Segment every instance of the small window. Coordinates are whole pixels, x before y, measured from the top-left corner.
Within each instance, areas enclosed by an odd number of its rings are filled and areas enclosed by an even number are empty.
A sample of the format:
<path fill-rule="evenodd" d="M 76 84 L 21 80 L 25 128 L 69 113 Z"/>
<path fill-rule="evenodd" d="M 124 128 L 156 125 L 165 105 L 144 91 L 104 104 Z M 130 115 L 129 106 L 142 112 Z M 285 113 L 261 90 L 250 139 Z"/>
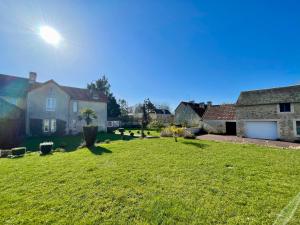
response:
<path fill-rule="evenodd" d="M 280 112 L 291 112 L 291 104 L 289 103 L 281 103 L 279 104 Z"/>
<path fill-rule="evenodd" d="M 52 133 L 56 132 L 56 119 L 51 119 L 51 131 Z"/>
<path fill-rule="evenodd" d="M 75 130 L 76 128 L 76 120 L 74 118 L 72 121 L 72 125 Z"/>
<path fill-rule="evenodd" d="M 47 98 L 46 101 L 46 111 L 55 111 L 56 105 L 56 99 L 54 98 Z"/>
<path fill-rule="evenodd" d="M 78 110 L 78 102 L 74 101 L 76 102 L 73 102 L 73 111 L 75 114 Z"/>
<path fill-rule="evenodd" d="M 107 121 L 107 127 L 113 127 L 113 121 Z"/>
<path fill-rule="evenodd" d="M 296 121 L 296 135 L 299 136 L 300 136 L 300 121 Z"/>
<path fill-rule="evenodd" d="M 49 129 L 50 123 L 49 119 L 44 119 L 43 122 L 43 131 L 47 133 L 48 131 L 49 133 Z"/>

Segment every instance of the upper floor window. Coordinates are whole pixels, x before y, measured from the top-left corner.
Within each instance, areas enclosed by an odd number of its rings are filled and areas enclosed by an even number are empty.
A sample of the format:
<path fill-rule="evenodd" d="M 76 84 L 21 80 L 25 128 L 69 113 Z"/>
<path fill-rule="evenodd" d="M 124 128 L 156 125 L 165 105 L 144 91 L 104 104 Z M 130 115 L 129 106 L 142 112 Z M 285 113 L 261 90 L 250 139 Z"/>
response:
<path fill-rule="evenodd" d="M 280 112 L 291 112 L 291 103 L 280 103 L 279 106 Z"/>
<path fill-rule="evenodd" d="M 79 102 L 75 101 L 73 103 L 73 111 L 75 114 L 78 110 L 78 103 Z"/>
<path fill-rule="evenodd" d="M 56 99 L 54 98 L 47 98 L 46 101 L 46 111 L 55 111 L 56 107 Z"/>

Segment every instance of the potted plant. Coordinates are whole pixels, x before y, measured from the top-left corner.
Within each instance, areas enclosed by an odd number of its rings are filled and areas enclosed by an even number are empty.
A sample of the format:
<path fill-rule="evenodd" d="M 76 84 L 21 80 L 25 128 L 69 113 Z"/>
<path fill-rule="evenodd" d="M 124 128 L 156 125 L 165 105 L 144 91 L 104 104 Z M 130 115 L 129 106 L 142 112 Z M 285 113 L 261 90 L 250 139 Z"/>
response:
<path fill-rule="evenodd" d="M 83 120 L 87 123 L 85 124 L 87 125 L 83 126 L 83 133 L 85 141 L 87 147 L 89 147 L 93 146 L 96 140 L 98 130 L 98 126 L 96 126 L 92 125 L 92 121 L 95 119 L 97 119 L 97 116 L 94 110 L 89 108 L 85 108 L 87 109 L 82 109 L 78 118 L 80 121 Z"/>

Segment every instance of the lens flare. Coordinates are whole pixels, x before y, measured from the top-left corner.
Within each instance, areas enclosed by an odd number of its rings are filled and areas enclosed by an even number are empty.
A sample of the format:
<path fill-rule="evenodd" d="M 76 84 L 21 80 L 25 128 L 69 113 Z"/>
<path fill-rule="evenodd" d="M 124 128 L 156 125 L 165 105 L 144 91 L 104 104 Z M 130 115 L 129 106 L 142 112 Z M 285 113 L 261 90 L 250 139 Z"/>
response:
<path fill-rule="evenodd" d="M 48 43 L 52 45 L 57 46 L 62 40 L 62 38 L 60 34 L 53 28 L 49 26 L 41 26 L 39 29 L 39 35 Z"/>

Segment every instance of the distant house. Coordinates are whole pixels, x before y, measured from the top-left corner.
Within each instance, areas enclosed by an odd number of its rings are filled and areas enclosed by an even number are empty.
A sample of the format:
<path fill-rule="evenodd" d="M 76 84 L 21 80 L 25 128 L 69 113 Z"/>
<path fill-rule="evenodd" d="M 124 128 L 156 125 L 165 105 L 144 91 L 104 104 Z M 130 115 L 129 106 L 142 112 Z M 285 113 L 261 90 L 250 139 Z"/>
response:
<path fill-rule="evenodd" d="M 296 85 L 294 86 L 282 87 L 269 89 L 249 91 L 241 92 L 237 102 L 237 134 L 244 137 L 266 139 L 273 139 L 271 140 L 279 139 L 289 141 L 300 141 L 300 85 Z"/>
<path fill-rule="evenodd" d="M 160 122 L 165 125 L 171 125 L 169 124 L 173 123 L 174 117 L 168 109 L 155 109 L 151 114 L 150 112 L 150 116 L 151 120 L 156 120 Z"/>
<path fill-rule="evenodd" d="M 84 123 L 83 121 L 78 121 L 78 116 L 82 108 L 89 108 L 94 109 L 98 117 L 93 123 L 98 126 L 99 130 L 105 131 L 107 126 L 107 99 L 104 94 L 93 92 L 87 89 L 59 85 L 53 79 L 43 83 L 36 82 L 37 74 L 31 71 L 28 78 L 24 78 L 6 75 L 0 75 L 0 98 L 8 103 L 17 107 L 23 111 L 25 115 L 24 122 L 26 126 L 26 135 L 47 135 L 55 133 L 57 134 L 76 133 L 80 132 Z M 1 107 L 0 114 L 5 113 Z"/>
<path fill-rule="evenodd" d="M 180 125 L 185 125 L 191 127 L 198 127 L 207 108 L 207 106 L 213 104 L 209 101 L 208 104 L 202 103 L 196 103 L 192 101 L 190 102 L 186 102 L 182 101 L 177 107 L 175 110 L 175 118 L 174 120 L 175 124 Z"/>
<path fill-rule="evenodd" d="M 215 105 L 207 107 L 207 109 L 203 116 L 202 123 L 204 125 L 202 125 L 205 130 L 210 133 L 225 134 L 232 135 L 236 135 L 236 106 L 233 104 L 224 104 L 222 105 Z"/>

